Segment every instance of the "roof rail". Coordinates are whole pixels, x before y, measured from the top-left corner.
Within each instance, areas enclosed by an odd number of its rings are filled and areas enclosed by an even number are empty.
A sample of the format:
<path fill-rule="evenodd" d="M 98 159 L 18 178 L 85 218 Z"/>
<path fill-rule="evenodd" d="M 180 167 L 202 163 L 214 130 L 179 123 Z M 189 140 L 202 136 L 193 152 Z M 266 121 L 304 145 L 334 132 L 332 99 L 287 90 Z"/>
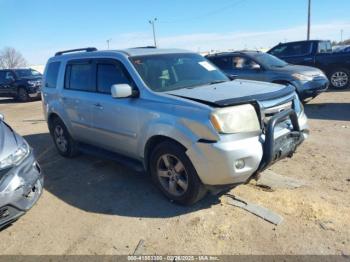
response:
<path fill-rule="evenodd" d="M 60 51 L 55 53 L 55 56 L 59 56 L 63 54 L 68 53 L 83 51 L 90 52 L 97 51 L 97 48 L 93 47 L 89 47 L 85 48 L 81 48 L 68 50 Z"/>
<path fill-rule="evenodd" d="M 154 46 L 144 46 L 140 47 L 134 47 L 130 49 L 135 49 L 146 48 L 155 49 L 158 47 Z"/>

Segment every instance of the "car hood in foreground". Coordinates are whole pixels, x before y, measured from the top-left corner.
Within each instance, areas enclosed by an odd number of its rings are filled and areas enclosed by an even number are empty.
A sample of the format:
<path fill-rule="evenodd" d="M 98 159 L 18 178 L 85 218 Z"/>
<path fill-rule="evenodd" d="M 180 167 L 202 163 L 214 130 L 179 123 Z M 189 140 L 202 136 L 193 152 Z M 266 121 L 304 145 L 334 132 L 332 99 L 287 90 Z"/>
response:
<path fill-rule="evenodd" d="M 280 98 L 291 94 L 294 92 L 295 88 L 291 86 L 287 86 L 271 83 L 247 80 L 235 80 L 222 83 L 210 85 L 205 85 L 191 88 L 187 88 L 165 92 L 168 94 L 197 101 L 220 106 L 225 106 L 254 101 L 262 101 Z"/>

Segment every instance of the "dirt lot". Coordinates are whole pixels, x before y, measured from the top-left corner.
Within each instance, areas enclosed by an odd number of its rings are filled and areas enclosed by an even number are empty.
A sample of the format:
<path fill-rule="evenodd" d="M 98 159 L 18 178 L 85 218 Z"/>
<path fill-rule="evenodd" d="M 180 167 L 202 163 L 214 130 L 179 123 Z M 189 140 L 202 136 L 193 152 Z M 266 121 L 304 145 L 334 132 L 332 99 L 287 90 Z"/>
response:
<path fill-rule="evenodd" d="M 0 232 L 0 254 L 132 254 L 140 240 L 144 239 L 144 245 L 139 253 L 147 254 L 350 254 L 350 91 L 324 93 L 306 106 L 311 132 L 311 136 L 299 149 L 293 158 L 284 160 L 270 168 L 278 174 L 301 180 L 307 184 L 302 188 L 292 189 L 265 190 L 250 184 L 237 187 L 231 193 L 268 208 L 283 216 L 285 220 L 279 226 L 275 226 L 241 209 L 228 205 L 228 198 L 224 196 L 219 198 L 211 196 L 193 207 L 183 207 L 175 205 L 166 200 L 151 183 L 148 177 L 134 172 L 118 164 L 84 155 L 74 159 L 64 159 L 57 154 L 49 135 L 41 110 L 41 102 L 15 103 L 10 100 L 0 100 L 0 112 L 4 114 L 8 123 L 18 132 L 25 137 L 34 149 L 45 174 L 45 190 L 42 197 L 33 209 L 12 226 Z"/>

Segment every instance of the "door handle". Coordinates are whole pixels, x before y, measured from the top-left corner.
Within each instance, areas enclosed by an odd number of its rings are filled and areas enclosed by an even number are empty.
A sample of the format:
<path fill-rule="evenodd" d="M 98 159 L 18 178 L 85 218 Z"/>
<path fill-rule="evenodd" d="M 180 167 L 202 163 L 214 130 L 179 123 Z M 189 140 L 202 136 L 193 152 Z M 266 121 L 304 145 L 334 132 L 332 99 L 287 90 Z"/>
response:
<path fill-rule="evenodd" d="M 304 61 L 312 61 L 314 59 L 310 58 L 304 58 Z"/>
<path fill-rule="evenodd" d="M 99 109 L 103 109 L 103 106 L 99 103 L 95 103 L 94 106 Z"/>

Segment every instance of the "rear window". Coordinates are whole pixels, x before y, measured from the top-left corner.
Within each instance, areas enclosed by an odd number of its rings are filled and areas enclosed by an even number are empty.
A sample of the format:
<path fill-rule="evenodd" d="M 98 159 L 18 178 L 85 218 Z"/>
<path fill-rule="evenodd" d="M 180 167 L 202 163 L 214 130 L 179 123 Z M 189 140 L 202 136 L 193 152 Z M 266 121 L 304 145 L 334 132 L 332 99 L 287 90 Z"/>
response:
<path fill-rule="evenodd" d="M 93 68 L 93 64 L 89 63 L 76 63 L 78 64 L 71 63 L 73 64 L 68 64 L 66 69 L 65 84 L 65 88 L 68 89 L 83 91 L 87 91 L 94 92 L 95 90 L 95 86 L 93 83 L 93 76 L 94 72 Z"/>
<path fill-rule="evenodd" d="M 60 64 L 62 63 L 58 62 L 53 62 L 49 64 L 48 67 L 46 74 L 46 80 L 45 87 L 50 88 L 56 88 L 57 84 L 58 72 L 59 72 Z"/>

